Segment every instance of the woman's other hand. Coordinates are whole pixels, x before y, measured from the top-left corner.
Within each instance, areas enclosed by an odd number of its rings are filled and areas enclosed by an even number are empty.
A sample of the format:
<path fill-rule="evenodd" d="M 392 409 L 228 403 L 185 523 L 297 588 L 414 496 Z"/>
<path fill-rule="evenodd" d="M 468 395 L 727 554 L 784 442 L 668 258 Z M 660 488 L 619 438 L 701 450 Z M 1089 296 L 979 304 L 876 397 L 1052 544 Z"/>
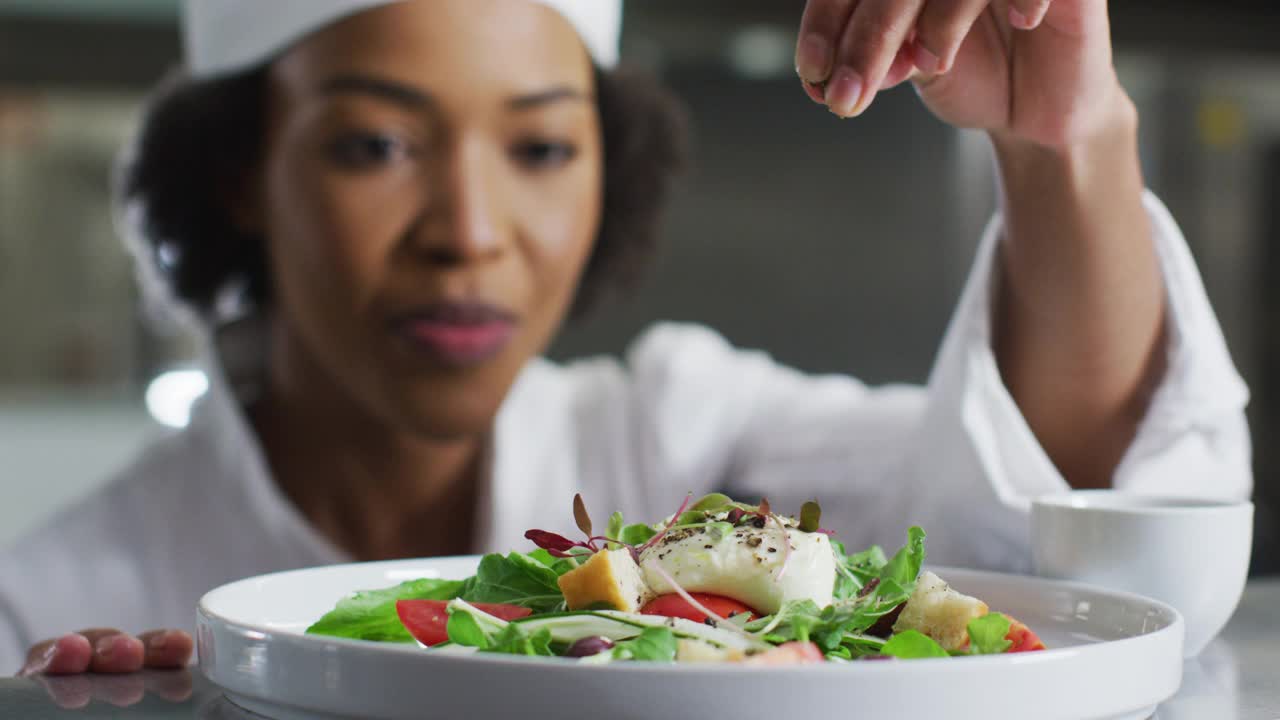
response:
<path fill-rule="evenodd" d="M 142 669 L 169 669 L 185 667 L 193 654 L 193 641 L 188 633 L 176 630 L 153 630 L 135 637 L 114 629 L 96 628 L 84 630 L 39 643 L 29 650 L 26 664 L 19 672 L 19 676 L 51 675 L 72 675 L 86 673 L 116 674 L 137 672 Z"/>

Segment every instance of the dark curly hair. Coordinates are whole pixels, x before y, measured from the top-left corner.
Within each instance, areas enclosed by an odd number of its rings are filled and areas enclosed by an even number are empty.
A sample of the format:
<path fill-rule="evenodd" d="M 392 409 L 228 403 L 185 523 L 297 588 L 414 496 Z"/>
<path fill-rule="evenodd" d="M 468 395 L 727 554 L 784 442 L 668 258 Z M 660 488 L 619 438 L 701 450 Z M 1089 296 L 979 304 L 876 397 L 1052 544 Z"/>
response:
<path fill-rule="evenodd" d="M 240 299 L 260 308 L 270 304 L 272 289 L 263 241 L 238 229 L 229 210 L 229 189 L 238 186 L 262 156 L 267 112 L 267 69 L 261 69 L 213 80 L 192 81 L 179 74 L 162 83 L 150 105 L 132 155 L 122 169 L 122 197 L 134 210 L 141 237 L 141 257 L 152 264 L 174 297 L 191 308 L 204 322 L 218 322 L 217 303 L 228 287 L 241 291 Z M 684 166 L 687 132 L 684 114 L 673 96 L 645 74 L 596 70 L 596 91 L 604 144 L 604 186 L 602 224 L 571 310 L 571 317 L 581 317 L 612 291 L 633 288 L 654 252 L 660 216 L 673 179 Z"/>

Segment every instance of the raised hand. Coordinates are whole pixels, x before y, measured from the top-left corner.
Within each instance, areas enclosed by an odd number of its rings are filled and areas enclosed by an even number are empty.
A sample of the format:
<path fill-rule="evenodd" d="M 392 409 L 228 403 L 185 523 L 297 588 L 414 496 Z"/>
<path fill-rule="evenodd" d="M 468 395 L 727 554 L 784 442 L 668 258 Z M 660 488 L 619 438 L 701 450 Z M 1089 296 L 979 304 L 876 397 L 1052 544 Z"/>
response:
<path fill-rule="evenodd" d="M 960 127 L 975 128 L 1049 147 L 1063 147 L 1102 130 L 1127 108 L 1114 69 L 1106 0 L 808 0 L 801 26 L 797 50 L 797 69 L 811 97 L 843 117 L 862 113 L 881 90 L 912 79 L 929 109 L 942 120 Z"/>

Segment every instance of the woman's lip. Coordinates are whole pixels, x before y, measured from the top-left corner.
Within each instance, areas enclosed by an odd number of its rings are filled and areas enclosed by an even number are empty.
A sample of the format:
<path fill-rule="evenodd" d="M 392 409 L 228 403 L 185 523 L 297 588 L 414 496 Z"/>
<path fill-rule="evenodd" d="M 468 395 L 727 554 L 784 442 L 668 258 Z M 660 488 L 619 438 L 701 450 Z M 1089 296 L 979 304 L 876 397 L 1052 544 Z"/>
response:
<path fill-rule="evenodd" d="M 450 366 L 466 366 L 478 364 L 491 358 L 505 348 L 514 334 L 517 324 L 514 316 L 496 307 L 480 303 L 461 303 L 443 303 L 422 308 L 399 316 L 393 324 L 397 334 L 408 342 L 413 349 Z"/>

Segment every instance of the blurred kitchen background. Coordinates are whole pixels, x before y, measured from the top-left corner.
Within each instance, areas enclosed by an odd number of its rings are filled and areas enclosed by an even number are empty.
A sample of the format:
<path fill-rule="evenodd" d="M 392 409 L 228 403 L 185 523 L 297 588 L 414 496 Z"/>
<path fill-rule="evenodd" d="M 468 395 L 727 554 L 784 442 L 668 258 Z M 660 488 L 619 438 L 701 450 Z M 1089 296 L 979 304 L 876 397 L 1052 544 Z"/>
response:
<path fill-rule="evenodd" d="M 708 322 L 741 346 L 762 348 L 807 371 L 846 371 L 872 382 L 924 380 L 967 271 L 976 241 L 995 204 L 986 140 L 953 131 L 930 118 L 908 87 L 884 95 L 863 119 L 842 122 L 806 100 L 793 74 L 792 49 L 803 0 L 630 0 L 625 56 L 661 75 L 688 103 L 695 132 L 695 169 L 683 183 L 668 221 L 665 251 L 643 291 L 569 331 L 553 351 L 557 358 L 620 350 L 644 325 L 659 319 Z M 188 401 L 202 390 L 202 375 L 192 371 L 197 344 L 178 326 L 154 322 L 136 287 L 133 264 L 113 226 L 108 181 L 115 154 L 134 127 L 148 90 L 178 58 L 175 0 L 0 0 L 0 545 L 121 468 L 145 440 L 183 425 Z M 1170 207 L 1188 236 L 1237 362 L 1251 387 L 1259 512 L 1255 571 L 1280 572 L 1276 515 L 1280 496 L 1280 219 L 1280 2 L 1268 0 L 1116 0 L 1112 8 L 1121 77 L 1143 113 L 1143 159 L 1150 184 Z"/>

